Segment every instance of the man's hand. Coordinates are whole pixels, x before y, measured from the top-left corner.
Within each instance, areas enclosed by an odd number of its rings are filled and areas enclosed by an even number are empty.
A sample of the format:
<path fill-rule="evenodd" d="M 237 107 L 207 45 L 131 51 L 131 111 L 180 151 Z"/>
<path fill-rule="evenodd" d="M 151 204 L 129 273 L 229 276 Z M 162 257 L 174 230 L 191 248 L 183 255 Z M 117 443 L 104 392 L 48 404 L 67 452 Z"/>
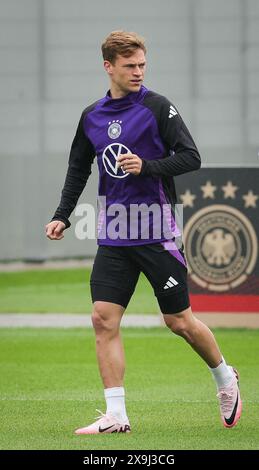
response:
<path fill-rule="evenodd" d="M 139 175 L 141 171 L 142 165 L 142 160 L 137 155 L 129 153 L 125 154 L 122 154 L 118 156 L 117 163 L 118 167 L 121 167 L 124 172 L 126 173 L 130 173 L 134 175 Z"/>
<path fill-rule="evenodd" d="M 47 224 L 45 228 L 47 237 L 51 240 L 59 240 L 63 238 L 64 238 L 63 232 L 66 227 L 64 222 L 56 220 Z"/>

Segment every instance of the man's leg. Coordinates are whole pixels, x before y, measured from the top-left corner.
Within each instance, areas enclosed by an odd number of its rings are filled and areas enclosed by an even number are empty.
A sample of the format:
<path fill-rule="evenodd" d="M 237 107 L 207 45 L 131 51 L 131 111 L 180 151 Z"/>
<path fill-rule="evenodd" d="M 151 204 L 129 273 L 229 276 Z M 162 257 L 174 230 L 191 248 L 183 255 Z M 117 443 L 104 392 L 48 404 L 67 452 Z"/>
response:
<path fill-rule="evenodd" d="M 166 325 L 176 334 L 182 336 L 207 364 L 211 368 L 216 368 L 222 362 L 222 356 L 213 334 L 207 326 L 195 317 L 192 313 L 191 307 L 189 307 L 178 314 L 165 314 L 163 315 Z"/>
<path fill-rule="evenodd" d="M 238 374 L 236 370 L 226 364 L 223 358 L 213 334 L 208 327 L 192 315 L 191 307 L 188 308 L 179 313 L 173 314 L 163 314 L 165 323 L 174 333 L 183 337 L 208 365 L 215 379 L 218 389 L 218 397 L 220 402 L 221 418 L 224 426 L 229 428 L 234 426 L 237 422 L 241 415 L 242 407 L 242 403 L 239 390 L 238 381 Z"/>
<path fill-rule="evenodd" d="M 93 326 L 95 330 L 96 342 L 96 350 L 98 363 L 101 377 L 103 382 L 104 388 L 118 387 L 122 387 L 125 369 L 125 365 L 124 350 L 120 333 L 120 324 L 125 308 L 119 305 L 110 302 L 96 301 L 94 304 L 92 319 Z"/>
<path fill-rule="evenodd" d="M 131 255 L 134 261 L 138 263 L 151 284 L 153 288 L 166 324 L 174 333 L 183 337 L 208 365 L 215 380 L 218 388 L 218 398 L 220 399 L 221 415 L 224 426 L 231 427 L 235 425 L 241 413 L 241 401 L 238 387 L 237 374 L 232 368 L 226 364 L 222 356 L 213 334 L 206 325 L 193 316 L 190 304 L 187 283 L 187 269 L 183 251 L 180 249 L 176 251 L 176 245 L 165 242 L 142 246 L 135 247 Z"/>
<path fill-rule="evenodd" d="M 102 301 L 95 301 L 93 310 L 92 321 L 96 338 L 96 350 L 99 369 L 104 387 L 104 392 L 106 403 L 106 413 L 102 415 L 96 422 L 89 426 L 77 430 L 75 434 L 96 434 L 106 432 L 129 432 L 130 428 L 129 421 L 126 413 L 125 400 L 125 393 L 123 385 L 123 381 L 125 369 L 124 349 L 120 333 L 120 322 L 125 309 L 124 307 L 114 303 Z"/>
<path fill-rule="evenodd" d="M 75 434 L 96 434 L 104 432 L 130 432 L 130 427 L 125 406 L 125 393 L 123 385 L 123 381 L 125 369 L 124 351 L 120 333 L 120 325 L 121 319 L 133 293 L 139 276 L 139 269 L 127 258 L 127 249 L 118 247 L 100 246 L 97 253 L 94 264 L 91 277 L 91 293 L 93 305 L 92 321 L 96 337 L 96 351 L 99 368 L 104 387 L 104 394 L 106 402 L 106 413 L 102 415 L 100 419 L 91 425 L 77 430 Z"/>

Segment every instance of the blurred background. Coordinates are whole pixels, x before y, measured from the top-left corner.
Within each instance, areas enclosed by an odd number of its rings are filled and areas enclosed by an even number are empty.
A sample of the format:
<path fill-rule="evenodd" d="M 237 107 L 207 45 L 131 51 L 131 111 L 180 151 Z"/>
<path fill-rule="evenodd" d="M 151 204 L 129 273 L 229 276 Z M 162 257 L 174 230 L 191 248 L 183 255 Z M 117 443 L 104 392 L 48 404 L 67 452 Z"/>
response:
<path fill-rule="evenodd" d="M 126 3 L 119 0 L 102 1 L 74 0 L 0 0 L 0 166 L 0 197 L 1 203 L 0 260 L 41 260 L 56 258 L 93 256 L 96 250 L 96 240 L 77 240 L 72 227 L 61 242 L 51 242 L 45 238 L 44 228 L 58 205 L 67 167 L 69 150 L 82 110 L 107 92 L 108 84 L 103 68 L 100 47 L 103 40 L 112 30 L 121 29 L 135 31 L 146 37 L 148 67 L 145 86 L 167 96 L 177 106 L 192 134 L 202 155 L 203 168 L 230 167 L 235 175 L 236 168 L 258 167 L 259 134 L 258 130 L 259 118 L 259 0 L 132 0 Z M 95 203 L 97 187 L 96 162 L 93 172 L 80 201 Z M 75 215 L 70 219 L 74 227 Z"/>

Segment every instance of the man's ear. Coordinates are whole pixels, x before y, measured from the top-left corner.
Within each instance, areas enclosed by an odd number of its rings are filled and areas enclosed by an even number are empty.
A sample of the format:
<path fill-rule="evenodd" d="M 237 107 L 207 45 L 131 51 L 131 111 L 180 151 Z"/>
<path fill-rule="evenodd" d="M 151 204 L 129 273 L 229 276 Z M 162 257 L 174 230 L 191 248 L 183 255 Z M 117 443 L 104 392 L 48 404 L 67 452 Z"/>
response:
<path fill-rule="evenodd" d="M 104 62 L 104 67 L 106 71 L 108 74 L 112 74 L 112 65 L 110 61 L 106 60 Z"/>

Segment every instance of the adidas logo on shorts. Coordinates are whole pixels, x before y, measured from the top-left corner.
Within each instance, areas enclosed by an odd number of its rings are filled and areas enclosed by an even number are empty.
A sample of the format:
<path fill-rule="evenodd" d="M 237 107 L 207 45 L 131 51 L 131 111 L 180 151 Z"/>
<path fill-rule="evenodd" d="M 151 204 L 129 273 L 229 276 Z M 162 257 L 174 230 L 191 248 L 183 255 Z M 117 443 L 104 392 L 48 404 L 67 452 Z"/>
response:
<path fill-rule="evenodd" d="M 167 282 L 164 287 L 164 289 L 168 289 L 173 287 L 179 284 L 178 283 L 172 276 L 170 276 Z"/>

